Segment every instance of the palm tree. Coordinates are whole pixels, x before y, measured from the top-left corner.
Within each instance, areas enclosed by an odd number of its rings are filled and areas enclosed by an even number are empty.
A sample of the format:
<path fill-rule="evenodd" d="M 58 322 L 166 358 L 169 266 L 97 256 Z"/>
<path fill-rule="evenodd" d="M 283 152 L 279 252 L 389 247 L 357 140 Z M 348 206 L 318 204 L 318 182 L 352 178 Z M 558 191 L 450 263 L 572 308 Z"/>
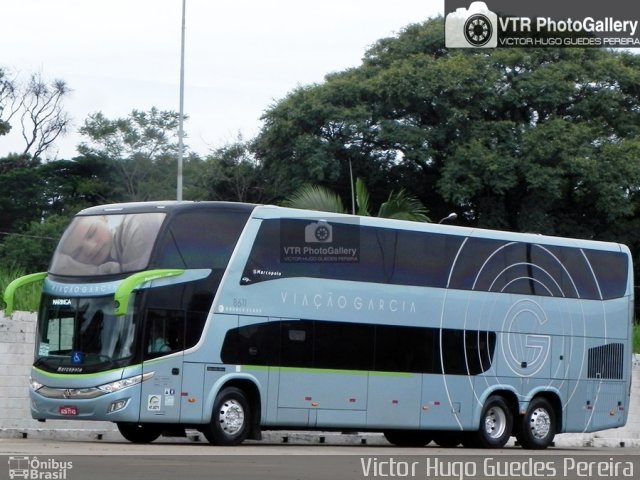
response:
<path fill-rule="evenodd" d="M 334 192 L 324 187 L 315 185 L 304 185 L 282 203 L 288 207 L 322 211 L 334 213 L 348 213 L 340 197 Z M 380 217 L 425 222 L 431 221 L 427 215 L 428 211 L 424 205 L 416 198 L 408 194 L 403 189 L 397 192 L 392 191 L 386 201 L 380 207 L 376 216 Z M 357 214 L 363 216 L 371 216 L 370 196 L 364 183 L 359 177 L 356 181 L 355 193 L 357 208 Z"/>

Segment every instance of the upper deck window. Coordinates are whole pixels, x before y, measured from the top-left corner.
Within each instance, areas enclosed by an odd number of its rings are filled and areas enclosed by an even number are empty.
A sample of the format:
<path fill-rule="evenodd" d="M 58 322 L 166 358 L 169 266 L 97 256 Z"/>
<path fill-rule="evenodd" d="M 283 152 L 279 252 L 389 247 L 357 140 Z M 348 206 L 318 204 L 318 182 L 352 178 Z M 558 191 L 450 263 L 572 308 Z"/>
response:
<path fill-rule="evenodd" d="M 164 213 L 140 213 L 136 214 L 114 215 L 79 216 L 74 219 L 63 235 L 51 262 L 50 273 L 57 275 L 80 276 L 104 275 L 133 272 L 143 270 L 147 267 L 152 249 L 165 215 Z"/>
<path fill-rule="evenodd" d="M 562 245 L 547 245 L 487 238 L 456 235 L 358 225 L 354 223 L 332 223 L 332 241 L 323 242 L 322 246 L 326 248 L 342 246 L 335 239 L 352 238 L 358 257 L 352 262 L 326 262 L 311 256 L 291 262 L 283 252 L 303 251 L 309 242 L 305 239 L 295 244 L 295 232 L 303 231 L 310 221 L 301 219 L 267 219 L 262 222 L 243 272 L 241 286 L 287 278 L 302 277 L 451 289 L 513 294 L 604 300 L 623 297 L 627 289 L 629 270 L 628 255 L 621 251 L 588 249 Z M 301 245 L 297 250 L 288 245 Z"/>

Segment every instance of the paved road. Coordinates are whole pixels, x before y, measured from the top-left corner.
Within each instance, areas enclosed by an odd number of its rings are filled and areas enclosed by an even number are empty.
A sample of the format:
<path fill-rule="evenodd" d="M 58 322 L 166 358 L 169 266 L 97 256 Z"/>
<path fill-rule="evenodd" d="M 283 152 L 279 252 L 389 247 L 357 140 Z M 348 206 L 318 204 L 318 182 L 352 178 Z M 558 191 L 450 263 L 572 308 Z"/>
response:
<path fill-rule="evenodd" d="M 499 450 L 447 449 L 432 446 L 418 449 L 402 449 L 384 445 L 345 445 L 331 444 L 315 445 L 272 443 L 247 444 L 237 447 L 218 447 L 186 441 L 161 441 L 148 445 L 138 445 L 117 441 L 90 441 L 19 439 L 0 439 L 0 479 L 10 478 L 12 473 L 18 478 L 76 480 L 165 480 L 234 479 L 288 480 L 306 480 L 388 478 L 451 479 L 464 480 L 487 478 L 556 478 L 560 479 L 607 478 L 637 478 L 640 473 L 640 448 L 553 448 L 540 452 L 523 450 L 516 447 Z"/>

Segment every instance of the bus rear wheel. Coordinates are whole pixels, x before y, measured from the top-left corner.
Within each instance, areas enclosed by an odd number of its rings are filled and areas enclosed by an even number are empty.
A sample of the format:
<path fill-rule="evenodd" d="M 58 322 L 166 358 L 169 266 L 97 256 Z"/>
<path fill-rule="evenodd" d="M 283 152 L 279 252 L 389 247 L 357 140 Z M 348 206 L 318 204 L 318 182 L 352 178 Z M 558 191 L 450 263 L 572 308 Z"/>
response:
<path fill-rule="evenodd" d="M 543 398 L 539 397 L 533 399 L 528 408 L 516 433 L 516 437 L 521 446 L 526 449 L 544 449 L 551 445 L 555 436 L 556 428 L 556 422 L 555 411 L 549 402 Z"/>
<path fill-rule="evenodd" d="M 480 426 L 479 430 L 473 434 L 475 437 L 471 443 L 483 448 L 501 448 L 505 446 L 511 436 L 513 428 L 513 416 L 512 412 L 504 398 L 498 395 L 493 395 L 488 398 L 482 410 Z"/>
<path fill-rule="evenodd" d="M 387 441 L 395 446 L 404 447 L 422 447 L 428 445 L 431 441 L 431 435 L 429 431 L 413 430 L 390 430 L 384 431 L 384 435 Z"/>
<path fill-rule="evenodd" d="M 243 391 L 235 387 L 227 387 L 222 390 L 215 399 L 212 415 L 211 422 L 202 429 L 203 433 L 207 439 L 211 444 L 225 446 L 231 446 L 241 444 L 248 436 L 250 430 L 251 420 L 251 414 L 248 401 Z"/>
<path fill-rule="evenodd" d="M 162 429 L 160 426 L 152 424 L 143 424 L 123 423 L 117 423 L 117 427 L 122 436 L 127 440 L 133 443 L 141 444 L 146 443 L 150 443 L 157 439 L 162 434 Z"/>

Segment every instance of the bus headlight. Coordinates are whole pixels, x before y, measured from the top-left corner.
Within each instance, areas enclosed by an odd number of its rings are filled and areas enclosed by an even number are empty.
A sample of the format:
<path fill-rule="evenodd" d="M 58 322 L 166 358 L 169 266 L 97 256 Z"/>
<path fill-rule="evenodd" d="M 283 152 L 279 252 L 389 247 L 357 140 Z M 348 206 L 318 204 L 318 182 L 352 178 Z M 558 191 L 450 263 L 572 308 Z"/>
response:
<path fill-rule="evenodd" d="M 154 374 L 154 372 L 150 372 L 143 374 L 102 385 L 97 387 L 100 390 L 105 393 L 112 393 L 134 385 L 136 385 L 151 378 Z"/>
<path fill-rule="evenodd" d="M 31 390 L 36 391 L 37 391 L 44 386 L 40 383 L 31 377 L 30 376 L 29 381 Z"/>

